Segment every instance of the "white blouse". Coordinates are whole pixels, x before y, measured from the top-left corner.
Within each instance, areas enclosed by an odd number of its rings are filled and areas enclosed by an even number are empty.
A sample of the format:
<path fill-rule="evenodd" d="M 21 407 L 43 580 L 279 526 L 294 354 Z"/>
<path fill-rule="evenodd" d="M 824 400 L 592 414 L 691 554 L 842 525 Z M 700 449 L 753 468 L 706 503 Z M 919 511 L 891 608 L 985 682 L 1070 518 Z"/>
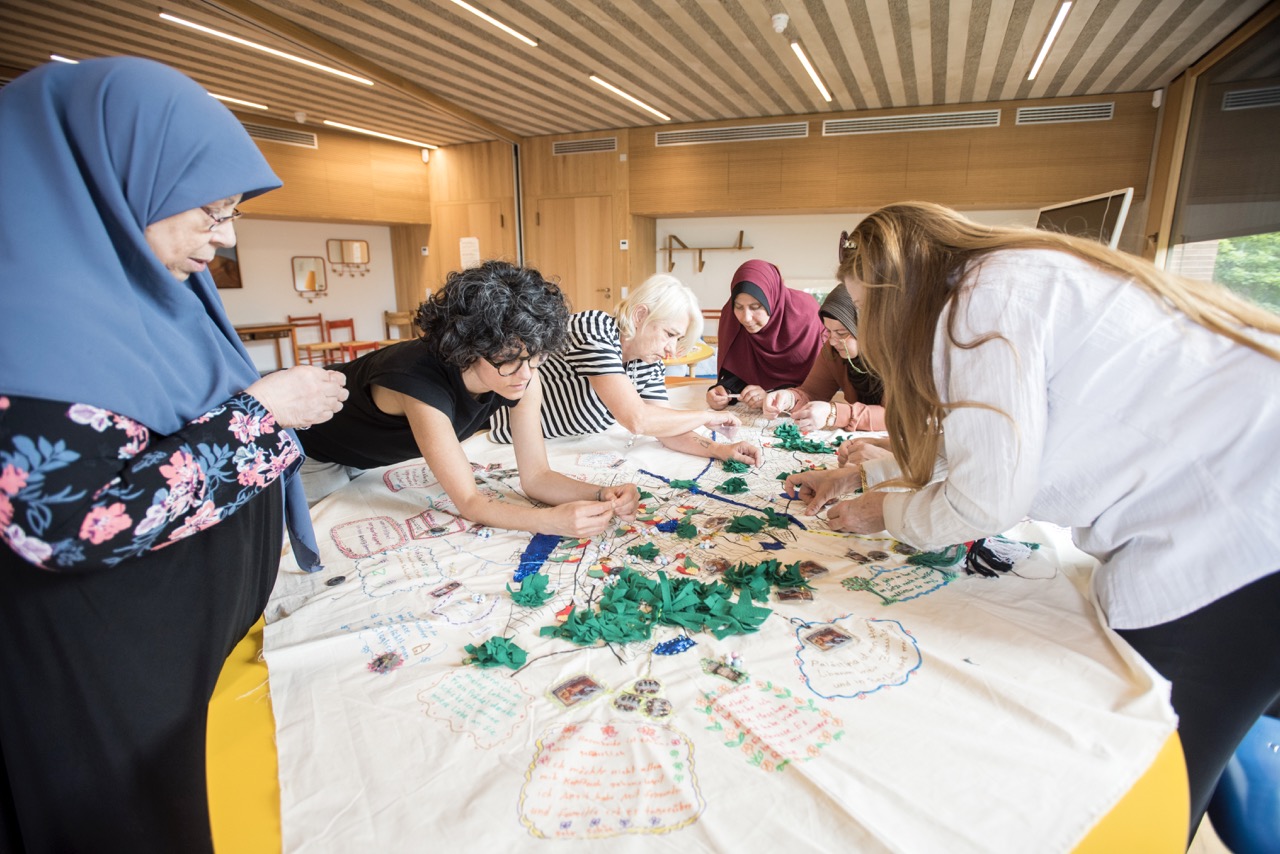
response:
<path fill-rule="evenodd" d="M 942 400 L 983 402 L 1000 411 L 968 407 L 951 410 L 943 420 L 943 460 L 933 482 L 918 491 L 890 493 L 883 507 L 888 532 L 918 547 L 933 549 L 1006 530 L 1027 516 L 1071 527 L 1075 544 L 1101 562 L 1094 586 L 1112 628 L 1140 628 L 1171 621 L 1280 568 L 1280 363 L 1201 327 L 1124 278 L 1104 273 L 1076 257 L 1048 250 L 1007 250 L 991 254 L 967 273 L 956 319 L 956 339 L 965 343 L 992 331 L 1002 337 L 967 350 L 950 343 L 944 310 L 934 337 L 934 379 Z M 1280 349 L 1280 338 L 1258 335 L 1258 340 Z"/>

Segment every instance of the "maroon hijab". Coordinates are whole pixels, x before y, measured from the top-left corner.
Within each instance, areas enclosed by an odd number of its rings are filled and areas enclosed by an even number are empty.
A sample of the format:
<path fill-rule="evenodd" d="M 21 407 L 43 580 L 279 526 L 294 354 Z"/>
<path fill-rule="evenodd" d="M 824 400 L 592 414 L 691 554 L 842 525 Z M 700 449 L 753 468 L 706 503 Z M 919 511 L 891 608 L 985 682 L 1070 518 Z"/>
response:
<path fill-rule="evenodd" d="M 749 384 L 759 385 L 767 390 L 799 386 L 805 379 L 822 345 L 823 325 L 819 317 L 819 304 L 811 295 L 786 288 L 777 267 L 765 261 L 751 260 L 741 265 L 733 276 L 731 295 L 721 312 L 718 330 L 718 368 L 727 370 Z M 733 299 L 745 291 L 764 303 L 770 316 L 767 324 L 753 336 L 741 326 L 733 311 Z"/>

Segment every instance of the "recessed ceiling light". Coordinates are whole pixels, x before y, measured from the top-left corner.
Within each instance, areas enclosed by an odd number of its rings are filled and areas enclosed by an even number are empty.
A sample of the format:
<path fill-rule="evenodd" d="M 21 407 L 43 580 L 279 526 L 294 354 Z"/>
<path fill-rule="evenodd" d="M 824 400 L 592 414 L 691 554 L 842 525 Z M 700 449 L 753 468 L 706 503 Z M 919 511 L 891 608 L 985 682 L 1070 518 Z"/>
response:
<path fill-rule="evenodd" d="M 213 93 L 209 93 L 212 97 L 221 101 L 232 103 L 260 110 L 269 110 L 268 106 L 261 104 L 228 96 L 220 95 Z"/>
<path fill-rule="evenodd" d="M 1066 17 L 1072 6 L 1072 2 L 1069 0 L 1061 5 L 1027 78 L 1029 80 L 1035 79 Z"/>
<path fill-rule="evenodd" d="M 671 121 L 670 117 L 602 79 L 595 75 L 591 75 L 590 80 L 631 102 L 645 110 L 657 116 L 664 121 Z"/>
<path fill-rule="evenodd" d="M 79 64 L 79 61 L 67 58 L 57 54 L 50 54 L 50 59 L 59 62 L 69 64 Z"/>
<path fill-rule="evenodd" d="M 526 36 L 500 21 L 471 5 L 463 0 L 452 0 L 455 4 L 527 44 L 532 47 L 537 47 L 538 43 L 534 40 Z"/>
<path fill-rule="evenodd" d="M 797 56 L 813 82 L 826 102 L 832 102 L 832 97 L 819 76 L 808 58 L 799 42 L 792 42 L 791 47 L 793 51 Z"/>
<path fill-rule="evenodd" d="M 159 18 L 183 26 L 247 47 L 251 48 L 322 71 L 370 86 L 374 85 L 372 80 L 331 67 L 254 42 L 161 12 Z"/>
<path fill-rule="evenodd" d="M 439 146 L 431 144 L 370 130 L 350 125 L 324 119 L 323 124 L 329 126 L 367 135 L 412 145 L 421 148 L 435 150 Z"/>

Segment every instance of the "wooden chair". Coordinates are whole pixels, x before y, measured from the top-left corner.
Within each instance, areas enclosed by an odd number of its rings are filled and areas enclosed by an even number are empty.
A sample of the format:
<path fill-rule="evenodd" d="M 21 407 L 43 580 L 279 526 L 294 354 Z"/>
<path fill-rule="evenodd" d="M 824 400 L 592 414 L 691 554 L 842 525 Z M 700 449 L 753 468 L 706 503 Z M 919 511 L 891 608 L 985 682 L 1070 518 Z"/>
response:
<path fill-rule="evenodd" d="M 318 354 L 323 364 L 324 346 L 328 341 L 328 335 L 322 314 L 299 316 L 287 315 L 287 322 L 294 327 L 293 344 L 293 360 L 294 365 L 304 364 L 304 357 L 306 364 L 315 365 Z M 316 328 L 317 341 L 299 342 L 299 336 L 300 330 Z"/>
<path fill-rule="evenodd" d="M 354 329 L 354 320 L 350 318 L 326 321 L 327 342 L 324 348 L 325 365 L 354 360 L 361 351 L 378 349 L 378 341 L 364 341 L 357 338 Z M 345 341 L 337 340 L 333 333 L 338 330 L 346 330 L 348 337 Z"/>
<path fill-rule="evenodd" d="M 415 337 L 416 329 L 414 323 L 415 311 L 384 311 L 384 338 L 379 343 L 383 346 L 388 346 Z M 392 333 L 393 328 L 397 330 L 397 335 L 393 338 Z"/>

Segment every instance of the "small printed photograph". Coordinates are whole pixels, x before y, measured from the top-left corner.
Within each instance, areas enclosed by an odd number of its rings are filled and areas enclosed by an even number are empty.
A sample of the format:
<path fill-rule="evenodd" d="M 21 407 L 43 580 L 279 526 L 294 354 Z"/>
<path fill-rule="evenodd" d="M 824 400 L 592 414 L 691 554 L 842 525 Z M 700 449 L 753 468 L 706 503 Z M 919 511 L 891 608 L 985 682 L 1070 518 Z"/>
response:
<path fill-rule="evenodd" d="M 657 694 L 661 689 L 661 685 L 659 681 L 654 679 L 645 678 L 636 681 L 633 686 L 633 690 L 640 694 Z"/>
<path fill-rule="evenodd" d="M 813 593 L 811 589 L 799 587 L 780 587 L 776 589 L 777 596 L 779 601 L 813 601 Z"/>
<path fill-rule="evenodd" d="M 431 591 L 430 595 L 436 598 L 441 598 L 451 593 L 460 587 L 459 581 L 451 581 Z"/>
<path fill-rule="evenodd" d="M 864 565 L 870 563 L 872 559 L 871 557 L 856 550 L 851 549 L 846 552 L 845 557 L 858 564 Z"/>
<path fill-rule="evenodd" d="M 566 706 L 570 707 L 592 698 L 604 690 L 602 686 L 591 677 L 584 674 L 568 680 L 553 688 L 551 692 L 553 696 Z"/>
<path fill-rule="evenodd" d="M 874 561 L 882 561 L 889 560 L 891 556 L 889 553 L 881 550 L 874 550 L 867 553 L 867 557 Z"/>
<path fill-rule="evenodd" d="M 828 568 L 812 560 L 806 560 L 799 563 L 798 570 L 802 577 L 806 579 L 810 579 L 828 572 Z"/>
<path fill-rule="evenodd" d="M 639 709 L 643 702 L 642 698 L 636 694 L 628 692 L 618 695 L 614 700 L 614 707 L 619 710 L 625 712 L 633 712 Z"/>
<path fill-rule="evenodd" d="M 700 531 L 706 533 L 710 533 L 717 532 L 728 526 L 732 520 L 730 516 L 711 516 L 707 518 L 699 521 L 697 525 Z"/>
<path fill-rule="evenodd" d="M 653 697 L 646 702 L 644 712 L 649 716 L 655 718 L 664 718 L 670 715 L 673 707 L 669 701 L 663 698 L 657 697 Z"/>
<path fill-rule="evenodd" d="M 905 556 L 911 556 L 917 554 L 919 550 L 909 544 L 901 542 L 896 542 L 892 548 L 895 553 Z"/>
<path fill-rule="evenodd" d="M 704 672 L 725 679 L 734 685 L 739 685 L 746 681 L 748 677 L 746 673 L 728 664 L 708 659 L 702 661 Z"/>
<path fill-rule="evenodd" d="M 824 651 L 828 651 L 853 640 L 852 636 L 833 626 L 827 626 L 805 637 L 805 641 Z"/>
<path fill-rule="evenodd" d="M 719 557 L 711 557 L 702 561 L 702 568 L 707 571 L 713 573 L 722 573 L 730 569 L 731 564 L 727 559 Z"/>

